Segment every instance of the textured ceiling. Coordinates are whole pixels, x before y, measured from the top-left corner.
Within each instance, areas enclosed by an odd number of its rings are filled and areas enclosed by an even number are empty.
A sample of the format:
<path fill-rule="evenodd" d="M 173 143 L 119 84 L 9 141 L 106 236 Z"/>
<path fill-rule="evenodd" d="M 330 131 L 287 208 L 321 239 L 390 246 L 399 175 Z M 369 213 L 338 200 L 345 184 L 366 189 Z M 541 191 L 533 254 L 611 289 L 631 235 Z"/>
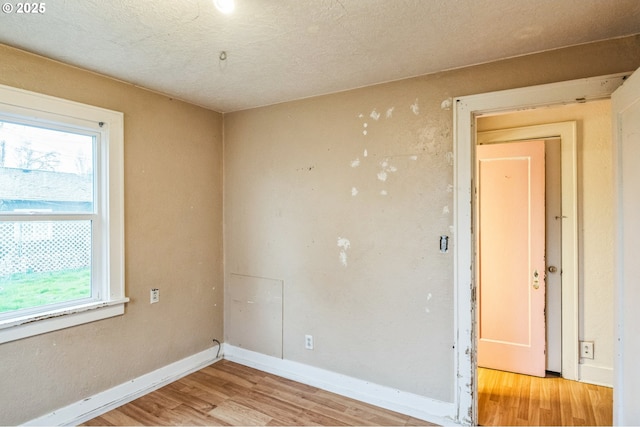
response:
<path fill-rule="evenodd" d="M 0 42 L 129 82 L 221 112 L 228 112 L 323 94 L 535 52 L 627 35 L 640 33 L 640 0 L 236 0 L 235 13 L 223 16 L 214 8 L 212 0 L 50 0 L 43 14 L 0 13 Z M 227 60 L 219 60 L 221 50 L 227 52 Z"/>

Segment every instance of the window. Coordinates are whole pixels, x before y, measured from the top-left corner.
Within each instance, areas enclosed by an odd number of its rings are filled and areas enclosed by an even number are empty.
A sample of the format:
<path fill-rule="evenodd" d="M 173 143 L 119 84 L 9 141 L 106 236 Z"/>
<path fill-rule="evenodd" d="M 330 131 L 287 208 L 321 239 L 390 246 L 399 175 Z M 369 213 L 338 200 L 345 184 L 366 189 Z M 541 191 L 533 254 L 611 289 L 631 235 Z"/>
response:
<path fill-rule="evenodd" d="M 123 117 L 121 113 L 38 94 L 0 85 L 0 343 L 123 314 L 127 299 L 124 295 L 123 224 Z"/>

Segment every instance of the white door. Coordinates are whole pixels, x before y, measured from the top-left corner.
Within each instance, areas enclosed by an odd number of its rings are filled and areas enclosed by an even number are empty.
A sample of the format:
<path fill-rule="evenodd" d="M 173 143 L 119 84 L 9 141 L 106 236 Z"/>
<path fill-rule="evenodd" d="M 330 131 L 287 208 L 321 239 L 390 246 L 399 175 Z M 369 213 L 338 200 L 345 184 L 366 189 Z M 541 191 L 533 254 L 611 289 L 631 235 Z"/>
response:
<path fill-rule="evenodd" d="M 612 96 L 612 110 L 615 157 L 617 209 L 616 298 L 616 330 L 617 340 L 614 391 L 614 425 L 640 425 L 640 367 L 638 363 L 640 352 L 640 250 L 638 246 L 640 242 L 640 72 L 636 71 Z"/>
<path fill-rule="evenodd" d="M 530 141 L 517 143 L 482 145 L 477 147 L 478 213 L 478 366 L 538 376 L 545 376 L 545 240 L 545 141 Z"/>

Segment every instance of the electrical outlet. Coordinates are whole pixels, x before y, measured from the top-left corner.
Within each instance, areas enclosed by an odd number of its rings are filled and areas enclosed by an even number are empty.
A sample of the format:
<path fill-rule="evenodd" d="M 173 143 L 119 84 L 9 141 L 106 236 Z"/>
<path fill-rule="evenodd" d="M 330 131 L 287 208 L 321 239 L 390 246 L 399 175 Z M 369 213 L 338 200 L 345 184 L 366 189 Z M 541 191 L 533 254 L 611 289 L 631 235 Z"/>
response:
<path fill-rule="evenodd" d="M 580 357 L 583 358 L 590 359 L 594 359 L 594 342 L 592 341 L 581 341 L 580 344 Z"/>
<path fill-rule="evenodd" d="M 311 335 L 305 335 L 305 348 L 311 350 L 313 350 L 314 346 L 313 340 L 313 336 Z"/>
<path fill-rule="evenodd" d="M 157 288 L 153 288 L 150 292 L 150 303 L 153 304 L 159 302 L 159 289 Z"/>

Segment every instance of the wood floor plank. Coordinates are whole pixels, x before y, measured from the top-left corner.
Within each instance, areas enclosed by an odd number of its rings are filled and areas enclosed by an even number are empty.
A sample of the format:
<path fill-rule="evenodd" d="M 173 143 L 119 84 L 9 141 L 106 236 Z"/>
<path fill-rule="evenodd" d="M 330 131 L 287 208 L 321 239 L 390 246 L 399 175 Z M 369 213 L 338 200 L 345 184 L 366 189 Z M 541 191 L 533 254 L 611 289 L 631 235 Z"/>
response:
<path fill-rule="evenodd" d="M 554 379 L 547 384 L 551 387 L 549 391 L 549 396 L 550 418 L 547 425 L 563 425 L 562 416 L 562 406 L 568 404 L 562 400 L 561 387 L 560 386 L 563 382 L 558 379 Z"/>
<path fill-rule="evenodd" d="M 530 401 L 531 383 L 530 377 L 526 376 L 521 376 L 518 385 L 517 390 L 514 390 L 514 392 L 517 396 L 517 418 L 525 421 L 529 420 L 530 407 L 529 405 Z"/>
<path fill-rule="evenodd" d="M 412 417 L 409 417 L 405 424 L 405 426 L 437 426 L 437 424 L 431 423 L 427 421 Z"/>
<path fill-rule="evenodd" d="M 212 380 L 209 376 L 202 377 L 198 376 L 197 372 L 179 380 L 180 382 L 207 392 L 220 397 L 223 401 L 237 394 L 224 386 L 224 382 Z"/>
<path fill-rule="evenodd" d="M 224 376 L 212 375 L 210 371 L 206 373 L 202 371 L 199 371 L 189 375 L 189 379 L 212 391 L 216 391 L 227 399 L 238 394 L 237 388 L 242 386 L 244 391 L 249 390 L 255 385 L 239 378 L 234 378 L 230 382 L 227 373 Z M 229 383 L 237 387 L 227 387 Z"/>
<path fill-rule="evenodd" d="M 541 378 L 487 369 L 478 368 L 478 383 L 479 425 L 611 425 L 612 421 L 612 389 L 555 377 Z"/>
<path fill-rule="evenodd" d="M 297 423 L 304 424 L 301 415 L 304 408 L 292 403 L 282 401 L 269 395 L 257 392 L 252 392 L 247 395 L 234 396 L 231 400 L 242 404 L 271 417 L 282 421 L 286 425 L 296 425 Z"/>
<path fill-rule="evenodd" d="M 541 393 L 541 385 L 539 381 L 531 381 L 529 398 L 530 400 L 530 408 L 527 419 L 530 425 L 540 425 L 540 411 L 542 398 Z"/>
<path fill-rule="evenodd" d="M 105 425 L 121 426 L 125 425 L 136 426 L 140 426 L 145 424 L 137 419 L 124 414 L 119 408 L 108 412 L 99 417 L 106 420 L 108 424 Z"/>
<path fill-rule="evenodd" d="M 135 400 L 117 409 L 122 413 L 128 417 L 134 419 L 143 425 L 167 425 L 167 422 L 163 419 L 153 414 L 148 413 L 143 409 L 137 406 L 136 402 Z"/>
<path fill-rule="evenodd" d="M 85 426 L 106 425 L 122 426 L 133 425 L 274 425 L 282 426 L 315 425 L 339 426 L 344 425 L 360 425 L 364 426 L 379 425 L 394 426 L 417 425 L 434 425 L 427 422 L 283 378 L 248 367 L 224 360 L 189 375 L 144 396 L 86 422 Z"/>
<path fill-rule="evenodd" d="M 214 367 L 215 366 L 209 366 L 195 373 L 198 376 L 202 378 L 205 376 L 210 376 L 210 377 L 222 380 L 225 382 L 229 382 L 249 389 L 259 382 L 260 378 L 251 377 L 251 379 L 247 379 L 246 376 L 242 375 L 240 372 L 234 373 L 229 372 L 223 369 Z"/>
<path fill-rule="evenodd" d="M 344 412 L 370 421 L 376 423 L 384 425 L 402 425 L 405 416 L 401 414 L 381 408 L 353 399 L 348 398 L 323 390 L 318 390 L 314 396 L 327 398 L 329 400 L 334 400 L 338 405 L 344 407 Z M 331 405 L 328 402 L 324 404 Z"/>
<path fill-rule="evenodd" d="M 342 411 L 338 411 L 333 409 L 329 407 L 316 405 L 312 409 L 317 412 L 322 412 L 322 413 L 347 425 L 375 426 L 378 425 L 377 423 L 358 417 L 353 416 Z"/>
<path fill-rule="evenodd" d="M 163 389 L 175 399 L 183 403 L 189 403 L 191 402 L 190 398 L 195 397 L 211 405 L 217 405 L 225 401 L 228 397 L 219 393 L 214 393 L 208 388 L 198 387 L 189 385 L 181 380 L 175 382 L 168 385 Z"/>
<path fill-rule="evenodd" d="M 180 404 L 180 401 L 171 398 L 160 388 L 153 396 L 145 395 L 136 400 L 136 405 L 143 410 L 157 416 L 161 412 L 166 409 L 172 409 L 176 407 Z"/>
<path fill-rule="evenodd" d="M 319 406 L 313 401 L 313 392 L 302 391 L 296 388 L 291 387 L 287 384 L 284 384 L 273 380 L 272 378 L 266 377 L 263 381 L 255 386 L 253 390 L 260 393 L 269 394 L 281 400 L 291 402 L 302 408 L 309 409 Z"/>
<path fill-rule="evenodd" d="M 109 422 L 104 418 L 100 416 L 99 416 L 95 418 L 91 420 L 90 420 L 86 423 L 83 425 L 92 426 L 113 426 L 113 424 Z"/>
<path fill-rule="evenodd" d="M 204 413 L 186 404 L 182 404 L 172 410 L 171 413 L 176 417 L 172 419 L 172 425 L 191 425 L 214 426 L 226 426 L 233 425 L 208 413 Z M 182 422 L 178 422 L 178 420 L 185 420 Z"/>
<path fill-rule="evenodd" d="M 594 410 L 595 414 L 596 421 L 596 425 L 604 425 L 612 421 L 612 410 L 610 402 L 612 402 L 613 398 L 613 390 L 606 388 L 604 390 L 600 389 L 590 391 L 591 401 L 596 402 Z"/>
<path fill-rule="evenodd" d="M 224 402 L 225 400 L 216 395 L 204 395 L 202 391 L 196 388 L 181 390 L 171 384 L 158 390 L 151 398 L 160 397 L 164 397 L 173 401 L 177 402 L 177 406 L 180 404 L 186 404 L 193 408 L 202 412 L 207 412 L 216 407 L 217 404 Z"/>
<path fill-rule="evenodd" d="M 230 401 L 223 405 L 218 407 L 209 412 L 209 414 L 230 424 L 231 425 L 265 425 L 271 421 L 272 417 L 254 409 L 246 406 L 234 401 Z"/>
<path fill-rule="evenodd" d="M 334 426 L 346 426 L 350 424 L 346 423 L 319 411 L 315 411 L 310 409 L 304 409 L 301 414 L 301 418 L 305 420 L 304 424 L 309 425 Z"/>

